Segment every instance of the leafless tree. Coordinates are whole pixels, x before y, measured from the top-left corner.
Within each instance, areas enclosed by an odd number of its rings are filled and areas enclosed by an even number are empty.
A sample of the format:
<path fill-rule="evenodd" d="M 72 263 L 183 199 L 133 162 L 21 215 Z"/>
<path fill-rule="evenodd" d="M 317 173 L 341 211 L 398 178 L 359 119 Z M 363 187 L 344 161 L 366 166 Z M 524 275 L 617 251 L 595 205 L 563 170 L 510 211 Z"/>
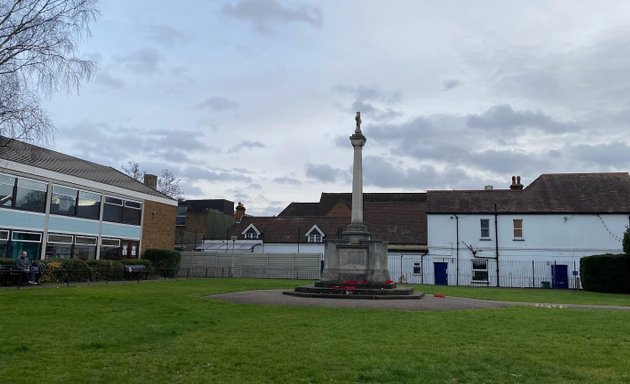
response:
<path fill-rule="evenodd" d="M 77 57 L 76 42 L 90 34 L 89 25 L 98 17 L 97 0 L 0 0 L 0 134 L 7 137 L 31 141 L 51 139 L 54 129 L 53 125 L 40 105 L 40 98 L 61 90 L 69 92 L 77 91 L 81 81 L 89 78 L 95 68 L 95 62 Z"/>
<path fill-rule="evenodd" d="M 171 171 L 167 169 L 162 169 L 160 176 L 158 178 L 157 190 L 162 193 L 170 197 L 177 199 L 181 199 L 183 194 L 181 183 L 181 179 L 177 179 Z M 129 176 L 141 182 L 143 182 L 144 175 L 147 171 L 141 171 L 139 163 L 131 161 L 128 161 L 127 166 L 121 166 L 121 169 Z"/>
<path fill-rule="evenodd" d="M 131 161 L 128 161 L 127 166 L 121 166 L 121 169 L 129 176 L 141 182 L 143 181 L 144 171 L 141 171 L 140 168 L 139 163 Z"/>
<path fill-rule="evenodd" d="M 167 169 L 163 169 L 158 180 L 158 191 L 166 195 L 176 199 L 181 199 L 182 197 L 181 179 L 177 179 L 172 172 Z"/>

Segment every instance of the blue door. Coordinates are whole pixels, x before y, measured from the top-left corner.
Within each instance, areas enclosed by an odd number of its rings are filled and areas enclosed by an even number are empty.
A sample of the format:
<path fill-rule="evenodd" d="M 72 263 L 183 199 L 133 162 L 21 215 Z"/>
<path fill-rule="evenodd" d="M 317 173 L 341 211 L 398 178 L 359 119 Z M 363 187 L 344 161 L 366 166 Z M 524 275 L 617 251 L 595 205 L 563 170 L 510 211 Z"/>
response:
<path fill-rule="evenodd" d="M 568 287 L 568 265 L 552 265 L 552 288 L 567 289 Z"/>
<path fill-rule="evenodd" d="M 448 285 L 448 273 L 447 269 L 448 267 L 448 263 L 444 262 L 434 262 L 434 269 L 435 285 Z"/>

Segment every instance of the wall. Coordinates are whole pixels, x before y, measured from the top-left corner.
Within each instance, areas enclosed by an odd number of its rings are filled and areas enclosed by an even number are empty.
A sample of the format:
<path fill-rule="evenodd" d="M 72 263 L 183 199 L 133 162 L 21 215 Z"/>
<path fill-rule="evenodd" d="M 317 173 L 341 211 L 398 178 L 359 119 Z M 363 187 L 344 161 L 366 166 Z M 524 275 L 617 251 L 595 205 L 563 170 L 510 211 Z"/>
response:
<path fill-rule="evenodd" d="M 428 241 L 429 253 L 424 259 L 422 265 L 422 281 L 431 285 L 435 282 L 434 269 L 436 263 L 448 263 L 448 285 L 467 285 L 476 284 L 472 279 L 473 249 L 477 257 L 487 258 L 488 280 L 486 284 L 492 286 L 537 287 L 553 280 L 552 269 L 560 267 L 566 269 L 569 276 L 568 287 L 573 289 L 578 283 L 580 257 L 605 253 L 622 253 L 621 238 L 628 223 L 628 216 L 624 214 L 571 214 L 501 215 L 497 216 L 498 232 L 499 271 L 497 278 L 495 216 L 473 214 L 467 215 L 429 214 L 428 219 Z M 513 239 L 513 219 L 523 219 L 523 239 Z M 488 239 L 481 239 L 480 226 L 480 219 L 489 219 L 490 235 Z M 457 227 L 459 227 L 459 247 L 457 243 Z"/>
<path fill-rule="evenodd" d="M 500 256 L 517 257 L 578 257 L 600 253 L 618 253 L 622 251 L 621 238 L 628 223 L 628 216 L 623 214 L 581 215 L 566 215 L 562 214 L 546 215 L 528 215 L 498 215 L 498 243 Z M 459 224 L 459 252 L 470 253 L 465 243 L 478 251 L 477 256 L 494 257 L 496 244 L 494 215 L 458 215 L 458 220 L 452 215 L 432 215 L 428 216 L 428 244 L 431 255 L 439 255 L 452 256 L 456 254 L 457 220 Z M 480 221 L 483 217 L 490 220 L 490 239 L 480 240 Z M 513 219 L 523 219 L 523 240 L 517 240 L 513 238 Z"/>
<path fill-rule="evenodd" d="M 177 207 L 145 200 L 143 208 L 143 227 L 141 248 L 141 252 L 149 248 L 172 249 L 175 243 L 175 220 Z"/>

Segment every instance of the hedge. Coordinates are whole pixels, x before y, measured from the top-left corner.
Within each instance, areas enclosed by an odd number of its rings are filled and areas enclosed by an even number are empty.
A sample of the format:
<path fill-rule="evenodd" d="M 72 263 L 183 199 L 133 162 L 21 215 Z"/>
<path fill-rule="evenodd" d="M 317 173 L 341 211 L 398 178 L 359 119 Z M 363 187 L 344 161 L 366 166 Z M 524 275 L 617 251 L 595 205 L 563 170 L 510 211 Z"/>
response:
<path fill-rule="evenodd" d="M 92 281 L 109 281 L 122 280 L 124 275 L 124 265 L 118 261 L 114 260 L 90 260 L 85 262 L 91 270 L 90 279 Z"/>
<path fill-rule="evenodd" d="M 580 267 L 581 281 L 584 289 L 590 291 L 617 293 L 630 293 L 630 256 L 622 254 L 604 254 L 585 257 L 581 258 L 580 263 Z"/>
<path fill-rule="evenodd" d="M 156 272 L 167 277 L 175 277 L 178 272 L 181 256 L 178 251 L 163 249 L 146 249 L 142 255 L 142 259 L 151 261 Z"/>

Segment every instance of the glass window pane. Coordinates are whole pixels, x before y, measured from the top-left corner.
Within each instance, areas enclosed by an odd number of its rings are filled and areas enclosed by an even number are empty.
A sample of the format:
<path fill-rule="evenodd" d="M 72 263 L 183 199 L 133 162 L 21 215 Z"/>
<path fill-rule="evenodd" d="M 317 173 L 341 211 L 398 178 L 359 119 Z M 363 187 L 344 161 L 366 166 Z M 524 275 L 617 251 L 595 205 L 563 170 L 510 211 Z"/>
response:
<path fill-rule="evenodd" d="M 140 225 L 141 221 L 141 215 L 142 211 L 137 209 L 131 208 L 125 206 L 123 209 L 123 214 L 122 223 L 127 224 L 136 225 Z"/>
<path fill-rule="evenodd" d="M 71 244 L 59 244 L 49 243 L 46 247 L 46 252 L 45 259 L 71 259 Z"/>
<path fill-rule="evenodd" d="M 48 234 L 48 242 L 51 243 L 72 244 L 73 240 L 73 236 L 71 235 L 52 234 Z"/>
<path fill-rule="evenodd" d="M 47 185 L 48 184 L 20 178 L 17 183 L 17 189 L 15 207 L 21 209 L 38 212 L 44 212 L 45 206 Z"/>
<path fill-rule="evenodd" d="M 13 231 L 12 236 L 12 240 L 15 241 L 36 242 L 41 242 L 41 233 L 23 232 Z"/>
<path fill-rule="evenodd" d="M 89 260 L 95 260 L 96 258 L 96 246 L 94 245 L 75 245 L 74 250 L 74 259 Z"/>
<path fill-rule="evenodd" d="M 122 213 L 123 207 L 121 206 L 113 205 L 106 203 L 103 208 L 103 219 L 104 221 L 115 222 L 120 223 L 122 219 Z"/>
<path fill-rule="evenodd" d="M 108 204 L 118 205 L 121 206 L 123 205 L 123 201 L 122 199 L 110 197 L 106 197 L 105 199 L 105 203 Z"/>
<path fill-rule="evenodd" d="M 120 245 L 120 239 L 112 239 L 102 238 L 101 241 L 101 245 L 104 247 L 119 247 Z"/>
<path fill-rule="evenodd" d="M 100 210 L 101 196 L 95 193 L 84 191 L 79 191 L 79 201 L 77 209 L 77 216 L 80 217 L 94 219 L 99 219 Z"/>
<path fill-rule="evenodd" d="M 57 186 L 53 186 L 53 189 L 51 199 L 51 213 L 55 214 L 74 215 L 76 207 L 77 190 L 72 188 Z"/>
<path fill-rule="evenodd" d="M 125 201 L 125 206 L 128 207 L 137 209 L 141 209 L 142 208 L 142 204 L 138 202 L 132 201 Z"/>
<path fill-rule="evenodd" d="M 8 240 L 9 236 L 9 231 L 7 230 L 0 230 L 0 240 Z"/>
<path fill-rule="evenodd" d="M 0 174 L 0 205 L 2 206 L 11 207 L 13 202 L 13 190 L 15 183 L 16 178 L 11 176 Z"/>
<path fill-rule="evenodd" d="M 96 245 L 96 240 L 98 240 L 94 237 L 90 237 L 76 236 L 75 239 L 75 244 L 88 245 Z"/>

